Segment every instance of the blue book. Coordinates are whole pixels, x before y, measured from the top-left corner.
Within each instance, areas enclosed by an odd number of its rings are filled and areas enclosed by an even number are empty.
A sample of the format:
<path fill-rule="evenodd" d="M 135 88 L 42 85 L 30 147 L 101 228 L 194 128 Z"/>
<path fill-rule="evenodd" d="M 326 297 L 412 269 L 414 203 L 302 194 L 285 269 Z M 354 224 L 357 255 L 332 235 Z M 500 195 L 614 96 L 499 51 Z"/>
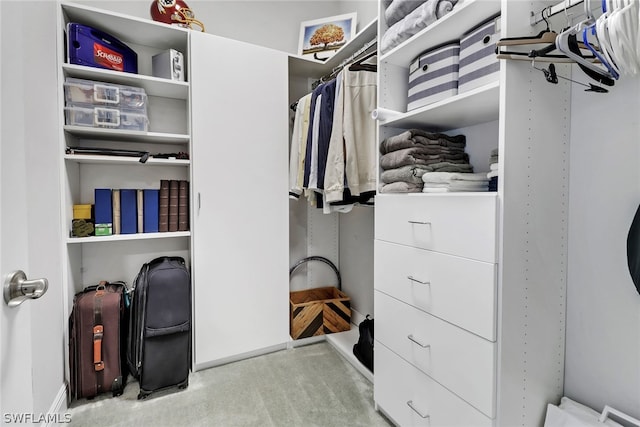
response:
<path fill-rule="evenodd" d="M 111 226 L 113 221 L 112 218 L 112 198 L 111 189 L 97 188 L 94 191 L 94 208 L 95 224 L 107 224 Z"/>
<path fill-rule="evenodd" d="M 137 233 L 137 191 L 134 189 L 120 189 L 120 208 L 121 234 L 133 234 Z"/>
<path fill-rule="evenodd" d="M 159 189 L 143 189 L 143 225 L 145 233 L 158 232 L 159 230 Z"/>

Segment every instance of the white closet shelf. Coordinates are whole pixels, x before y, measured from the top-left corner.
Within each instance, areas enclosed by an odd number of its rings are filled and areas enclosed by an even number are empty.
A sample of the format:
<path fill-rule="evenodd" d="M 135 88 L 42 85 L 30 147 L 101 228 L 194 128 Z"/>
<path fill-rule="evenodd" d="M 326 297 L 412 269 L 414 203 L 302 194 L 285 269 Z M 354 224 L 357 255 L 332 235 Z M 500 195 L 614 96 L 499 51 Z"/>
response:
<path fill-rule="evenodd" d="M 366 43 L 376 38 L 377 34 L 377 18 L 369 23 L 356 34 L 354 38 L 349 41 L 330 58 L 324 62 L 305 57 L 298 55 L 289 55 L 289 66 L 291 75 L 297 75 L 312 78 L 318 78 L 330 72 L 353 54 Z"/>
<path fill-rule="evenodd" d="M 182 52 L 187 52 L 188 34 L 190 30 L 179 27 L 156 22 L 152 20 L 129 16 L 115 12 L 98 9 L 93 7 L 64 2 L 61 5 L 65 22 L 76 22 L 105 30 L 111 35 L 126 43 L 133 43 L 145 46 L 154 46 L 161 45 L 173 48 Z"/>
<path fill-rule="evenodd" d="M 189 82 L 184 82 L 176 81 L 140 74 L 129 73 L 72 64 L 64 64 L 62 67 L 65 77 L 72 77 L 100 81 L 104 81 L 131 86 L 142 87 L 145 91 L 147 95 L 186 100 L 189 94 Z"/>
<path fill-rule="evenodd" d="M 75 136 L 82 137 L 86 139 L 111 140 L 138 142 L 167 143 L 168 144 L 185 144 L 189 142 L 190 136 L 186 134 L 178 134 L 154 132 L 129 131 L 125 130 L 98 128 L 80 126 L 64 125 L 64 131 Z"/>
<path fill-rule="evenodd" d="M 407 129 L 412 128 L 428 129 L 434 131 L 444 131 L 497 120 L 499 116 L 499 81 L 491 83 L 469 91 L 425 106 L 400 115 L 381 123 L 381 125 Z"/>
<path fill-rule="evenodd" d="M 107 236 L 74 237 L 67 238 L 67 243 L 70 244 L 95 243 L 138 240 L 161 239 L 174 238 L 189 237 L 192 233 L 189 231 L 185 231 L 181 232 L 144 233 L 126 234 L 122 234 Z"/>
<path fill-rule="evenodd" d="M 497 0 L 466 0 L 454 7 L 452 11 L 424 29 L 405 42 L 381 56 L 380 61 L 408 68 L 412 60 L 425 51 L 447 42 L 460 39 L 462 35 L 487 19 L 499 13 L 501 9 L 501 2 Z"/>
<path fill-rule="evenodd" d="M 176 159 L 149 158 L 145 163 L 140 163 L 138 157 L 123 157 L 119 156 L 97 155 L 65 154 L 64 159 L 78 163 L 91 164 L 121 164 L 147 166 L 169 166 L 186 167 L 190 165 L 190 160 Z"/>

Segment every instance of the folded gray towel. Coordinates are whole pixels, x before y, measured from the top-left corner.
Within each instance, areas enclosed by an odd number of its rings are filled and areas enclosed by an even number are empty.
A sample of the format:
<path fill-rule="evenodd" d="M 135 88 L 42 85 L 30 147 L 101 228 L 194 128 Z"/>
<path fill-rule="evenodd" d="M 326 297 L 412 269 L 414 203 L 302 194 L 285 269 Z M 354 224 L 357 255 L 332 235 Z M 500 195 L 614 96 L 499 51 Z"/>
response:
<path fill-rule="evenodd" d="M 422 183 L 422 175 L 428 171 L 424 167 L 417 165 L 409 165 L 398 168 L 383 171 L 380 176 L 380 180 L 384 183 L 389 183 L 401 181 L 413 183 Z"/>
<path fill-rule="evenodd" d="M 409 165 L 429 165 L 443 162 L 458 163 L 468 163 L 469 159 L 467 153 L 451 154 L 428 154 L 424 148 L 420 147 L 413 147 L 387 153 L 380 158 L 380 166 L 383 170 L 387 170 L 401 167 Z"/>
<path fill-rule="evenodd" d="M 454 7 L 458 0 L 428 0 L 422 4 L 388 29 L 383 35 L 380 42 L 380 52 L 384 53 L 407 40 L 437 20 L 451 11 Z"/>
<path fill-rule="evenodd" d="M 450 136 L 445 134 L 429 132 L 418 129 L 411 129 L 396 135 L 387 138 L 380 144 L 380 153 L 383 155 L 390 152 L 407 148 L 425 146 L 440 146 L 450 148 L 457 148 L 464 149 L 466 143 L 466 139 L 465 135 L 458 135 Z"/>
<path fill-rule="evenodd" d="M 432 173 L 436 171 L 441 172 L 457 172 L 468 173 L 473 172 L 473 166 L 470 164 L 459 164 L 448 162 L 440 162 L 442 163 L 437 163 L 425 166 L 423 167 Z"/>
<path fill-rule="evenodd" d="M 385 10 L 385 19 L 388 27 L 392 26 L 413 11 L 422 4 L 426 2 L 426 0 L 394 0 Z"/>
<path fill-rule="evenodd" d="M 405 193 L 422 192 L 423 184 L 416 184 L 404 182 L 395 182 L 383 185 L 380 189 L 380 193 Z"/>

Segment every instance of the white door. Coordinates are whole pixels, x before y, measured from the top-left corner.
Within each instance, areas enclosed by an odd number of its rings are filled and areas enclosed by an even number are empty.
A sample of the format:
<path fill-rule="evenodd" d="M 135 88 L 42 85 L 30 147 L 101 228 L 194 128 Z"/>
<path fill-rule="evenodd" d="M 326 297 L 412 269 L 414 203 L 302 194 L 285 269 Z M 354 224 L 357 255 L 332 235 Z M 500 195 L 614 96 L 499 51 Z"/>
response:
<path fill-rule="evenodd" d="M 57 87 L 55 45 L 42 41 L 55 40 L 57 33 L 55 29 L 56 2 L 10 2 L 0 1 L 0 51 L 3 58 L 0 68 L 0 278 L 2 286 L 8 274 L 15 270 L 24 270 L 28 279 L 49 278 L 49 290 L 41 299 L 27 301 L 12 309 L 0 298 L 0 424 L 51 421 L 50 412 L 64 402 L 64 322 L 62 318 L 60 220 L 58 160 Z M 34 66 L 32 58 L 38 58 L 38 66 Z"/>
<path fill-rule="evenodd" d="M 194 352 L 196 369 L 205 367 L 286 343 L 289 339 L 288 276 L 288 127 L 288 56 L 282 52 L 194 31 L 191 35 L 190 67 L 192 112 L 194 217 L 193 254 L 194 298 Z"/>

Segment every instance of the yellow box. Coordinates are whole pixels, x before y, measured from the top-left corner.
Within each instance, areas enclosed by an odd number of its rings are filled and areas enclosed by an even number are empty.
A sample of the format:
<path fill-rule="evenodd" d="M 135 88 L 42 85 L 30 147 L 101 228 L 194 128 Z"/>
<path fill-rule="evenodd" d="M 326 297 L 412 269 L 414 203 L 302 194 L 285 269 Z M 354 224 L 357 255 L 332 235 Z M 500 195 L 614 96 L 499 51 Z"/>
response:
<path fill-rule="evenodd" d="M 91 210 L 92 206 L 91 204 L 80 204 L 76 205 L 73 205 L 73 219 L 90 219 L 92 218 L 91 214 L 92 208 Z"/>

